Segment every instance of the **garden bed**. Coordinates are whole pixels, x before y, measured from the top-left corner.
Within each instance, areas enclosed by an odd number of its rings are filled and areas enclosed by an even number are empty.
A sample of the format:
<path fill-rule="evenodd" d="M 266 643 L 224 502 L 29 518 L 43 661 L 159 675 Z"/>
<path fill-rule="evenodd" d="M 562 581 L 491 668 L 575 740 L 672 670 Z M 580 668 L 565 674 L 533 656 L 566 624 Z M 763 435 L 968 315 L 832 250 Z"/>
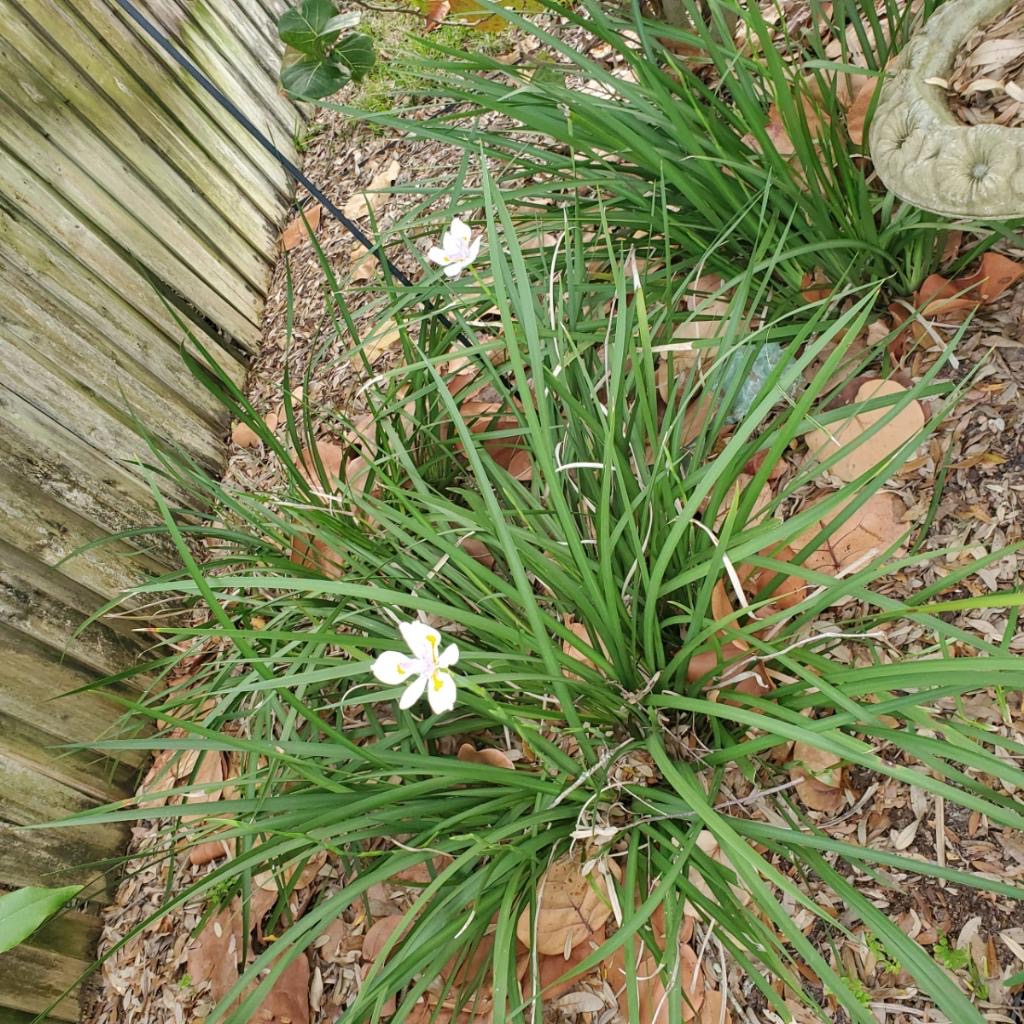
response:
<path fill-rule="evenodd" d="M 956 234 L 946 247 L 940 267 L 955 284 L 928 279 L 915 294 L 890 295 L 866 325 L 864 346 L 896 332 L 900 308 L 924 308 L 919 328 L 867 355 L 849 376 L 855 385 L 885 379 L 906 387 L 963 385 L 932 432 L 884 482 L 919 553 L 945 553 L 901 566 L 870 581 L 877 598 L 895 605 L 929 588 L 939 600 L 952 602 L 1022 587 L 1024 571 L 1016 545 L 1024 532 L 1024 343 L 1024 284 L 980 293 L 965 307 L 953 306 L 975 266 L 957 265 L 971 241 Z M 289 229 L 264 324 L 264 344 L 247 383 L 247 400 L 285 447 L 295 435 L 287 405 L 325 446 L 346 445 L 351 423 L 372 410 L 375 382 L 400 372 L 408 353 L 407 339 L 381 313 L 391 307 L 379 272 L 340 224 L 306 206 L 315 244 L 300 223 Z M 791 770 L 782 790 L 798 789 L 807 828 L 824 838 L 1011 884 L 1024 874 L 1024 839 L 1018 831 L 890 775 L 829 761 L 809 791 Z M 1001 983 L 1024 967 L 1024 914 L 1018 901 L 890 866 L 854 867 L 839 859 L 836 871 L 903 933 L 924 945 L 991 1022 L 1015 1020 L 1011 994 Z M 478 184 L 478 168 L 465 176 L 463 147 L 352 122 L 341 114 L 323 112 L 310 130 L 305 172 L 362 227 L 386 233 L 422 214 L 423 180 L 429 179 L 440 224 L 448 180 L 454 194 Z M 210 992 L 234 981 L 217 970 L 232 958 L 235 904 L 200 893 L 111 955 L 89 1021 L 151 1024 L 205 1017 L 213 1008 Z M 983 605 L 940 613 L 949 630 L 938 644 L 933 622 L 900 615 L 861 625 L 866 601 L 850 594 L 787 640 L 798 646 L 817 636 L 834 665 L 854 669 L 924 658 L 957 657 L 968 674 L 980 650 L 1024 654 L 1024 637 L 1007 607 Z M 263 1006 L 267 1021 L 332 1021 L 352 1002 L 373 959 L 366 943 L 382 943 L 397 923 L 439 868 L 416 867 L 371 888 L 363 905 L 338 917 L 289 969 L 277 1003 Z M 901 1024 L 947 1020 L 880 936 L 863 927 L 835 887 L 787 865 L 789 877 L 822 913 L 857 931 L 840 939 L 789 891 L 775 890 L 786 913 L 880 1023 Z M 691 943 L 711 993 L 699 1021 L 779 1021 L 781 1016 L 704 920 Z M 978 723 L 991 740 L 1020 741 L 1021 692 L 984 688 L 935 698 L 922 736 L 958 715 Z M 798 482 L 772 514 L 790 518 L 851 482 L 835 465 L 799 484 L 813 460 L 813 444 L 800 434 L 781 452 L 767 487 L 770 500 Z M 235 430 L 226 487 L 254 495 L 285 494 L 289 477 L 252 417 Z M 621 1011 L 610 958 L 545 1000 L 546 1021 L 606 1022 Z M 108 918 L 105 947 L 128 934 L 167 898 L 166 864 L 158 860 L 129 875 Z M 343 888 L 351 867 L 337 854 L 318 851 L 306 862 L 284 898 L 297 918 Z M 747 823 L 783 823 L 771 788 L 730 764 L 718 783 L 716 807 L 732 807 Z M 533 770 L 537 755 L 514 729 L 491 724 L 487 730 L 438 734 L 434 754 L 457 761 L 462 743 L 481 740 L 519 769 Z M 322 268 L 325 259 L 343 282 L 344 302 L 362 312 L 356 323 L 370 339 L 356 351 L 331 329 Z M 180 852 L 173 894 L 218 869 L 234 849 L 207 834 L 202 857 Z M 666 721 L 666 744 L 678 759 L 698 758 L 707 736 L 678 716 Z M 708 341 L 724 330 L 732 297 L 705 285 L 715 305 L 695 303 L 705 314 L 693 340 Z M 179 769 L 171 777 L 221 795 L 243 771 L 225 754 L 215 775 L 200 780 Z M 575 29 L 565 38 L 616 76 L 625 71 L 616 51 Z M 408 248 L 437 241 L 395 232 L 388 254 L 413 277 L 425 272 Z M 837 1023 L 851 1019 L 849 1009 L 810 967 L 802 977 Z M 641 785 L 663 771 L 649 757 L 639 755 L 614 766 L 630 777 L 612 788 Z M 591 648 L 563 648 L 586 672 L 595 670 L 602 642 L 586 627 L 576 636 Z M 156 850 L 167 836 L 157 823 L 143 820 L 135 827 L 134 854 Z M 360 706 L 337 711 L 336 725 L 359 736 L 374 727 Z M 541 220 L 522 248 L 552 253 L 563 240 Z M 926 762 L 887 741 L 877 747 L 901 769 L 926 771 Z M 495 56 L 510 63 L 535 56 L 524 39 L 510 37 Z M 268 913 L 282 890 L 281 878 L 265 877 L 254 888 Z M 254 950 L 271 949 L 275 929 L 254 913 Z M 775 986 L 796 1020 L 815 1020 L 780 982 Z M 249 722 L 236 714 L 220 726 L 236 740 L 248 739 Z M 807 301 L 828 301 L 828 281 L 803 282 Z M 943 399 L 935 389 L 920 398 L 922 420 L 936 414 Z M 480 307 L 472 324 L 491 336 L 499 329 L 490 310 Z M 1015 785 L 989 773 L 984 783 L 1012 802 Z M 967 311 L 973 317 L 946 363 L 945 350 Z M 362 189 L 388 187 L 394 192 L 359 205 Z M 245 624 L 259 631 L 273 614 L 273 604 Z M 486 1017 L 450 1012 L 440 1017 L 475 1024 Z M 551 739 L 573 755 L 571 736 L 554 733 Z M 835 413 L 855 398 L 846 391 L 828 408 Z M 709 442 L 709 455 L 725 458 L 719 437 Z M 1024 253 L 1002 244 L 1007 263 Z M 837 566 L 837 574 L 855 574 L 861 566 Z M 786 686 L 786 668 L 772 684 Z"/>

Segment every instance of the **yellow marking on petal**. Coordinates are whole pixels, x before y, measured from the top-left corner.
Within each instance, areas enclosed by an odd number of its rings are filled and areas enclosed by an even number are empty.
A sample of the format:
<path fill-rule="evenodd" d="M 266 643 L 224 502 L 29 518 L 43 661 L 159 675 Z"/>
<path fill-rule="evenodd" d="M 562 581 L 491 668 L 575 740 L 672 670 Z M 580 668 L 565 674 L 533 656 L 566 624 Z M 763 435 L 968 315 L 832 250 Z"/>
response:
<path fill-rule="evenodd" d="M 438 692 L 442 690 L 444 686 L 444 682 L 441 677 L 440 673 L 434 673 L 432 679 L 434 687 L 434 690 Z"/>

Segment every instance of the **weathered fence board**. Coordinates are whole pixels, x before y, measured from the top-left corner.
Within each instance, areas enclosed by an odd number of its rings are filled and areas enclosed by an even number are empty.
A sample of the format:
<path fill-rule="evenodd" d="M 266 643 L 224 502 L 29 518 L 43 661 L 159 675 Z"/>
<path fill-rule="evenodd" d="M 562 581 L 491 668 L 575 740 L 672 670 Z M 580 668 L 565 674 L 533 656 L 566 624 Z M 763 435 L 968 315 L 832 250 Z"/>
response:
<path fill-rule="evenodd" d="M 77 549 L 155 520 L 147 434 L 212 469 L 223 464 L 226 425 L 215 401 L 190 379 L 179 349 L 191 335 L 239 382 L 256 344 L 280 227 L 291 195 L 287 176 L 275 159 L 135 24 L 114 0 L 0 0 L 0 330 L 0 891 L 24 885 L 87 884 L 83 902 L 0 959 L 0 1024 L 24 1024 L 73 985 L 91 958 L 103 902 L 113 893 L 128 828 L 27 828 L 131 793 L 145 757 L 134 750 L 114 758 L 101 748 L 137 692 L 129 687 L 95 689 L 96 676 L 126 669 L 144 652 L 145 607 L 138 603 L 85 629 L 81 626 L 98 608 L 144 577 L 175 565 L 173 547 L 156 539 L 114 541 L 69 558 Z M 135 0 L 137 6 L 291 159 L 302 113 L 276 86 L 281 49 L 273 24 L 287 0 Z M 73 995 L 48 1012 L 54 1021 L 75 1020 L 79 1009 Z"/>

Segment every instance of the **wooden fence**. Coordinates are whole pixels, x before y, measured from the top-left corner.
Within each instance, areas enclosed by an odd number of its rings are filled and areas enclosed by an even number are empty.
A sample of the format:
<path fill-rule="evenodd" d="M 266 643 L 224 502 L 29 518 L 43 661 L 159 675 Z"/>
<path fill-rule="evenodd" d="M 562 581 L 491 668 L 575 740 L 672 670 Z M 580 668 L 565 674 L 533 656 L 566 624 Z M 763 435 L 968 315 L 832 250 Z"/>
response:
<path fill-rule="evenodd" d="M 0 959 L 0 1024 L 30 1019 L 76 978 L 91 956 L 101 908 L 112 886 L 87 865 L 120 855 L 127 833 L 113 828 L 70 830 L 22 829 L 131 792 L 140 758 L 113 763 L 95 751 L 66 752 L 59 745 L 95 742 L 109 731 L 122 709 L 101 691 L 61 697 L 139 656 L 138 618 L 116 618 L 72 636 L 89 613 L 147 572 L 172 563 L 167 551 L 101 547 L 64 563 L 79 546 L 134 525 L 154 522 L 154 505 L 136 461 L 147 453 L 134 421 L 213 468 L 223 459 L 225 427 L 220 409 L 192 383 L 180 360 L 181 319 L 239 380 L 260 334 L 260 319 L 290 183 L 272 158 L 135 26 L 113 0 L 0 0 L 0 888 L 90 881 L 90 900 Z M 137 6 L 290 157 L 302 115 L 277 89 L 280 51 L 273 22 L 288 0 L 135 0 Z M 63 1001 L 54 1017 L 77 1019 L 75 998 Z"/>

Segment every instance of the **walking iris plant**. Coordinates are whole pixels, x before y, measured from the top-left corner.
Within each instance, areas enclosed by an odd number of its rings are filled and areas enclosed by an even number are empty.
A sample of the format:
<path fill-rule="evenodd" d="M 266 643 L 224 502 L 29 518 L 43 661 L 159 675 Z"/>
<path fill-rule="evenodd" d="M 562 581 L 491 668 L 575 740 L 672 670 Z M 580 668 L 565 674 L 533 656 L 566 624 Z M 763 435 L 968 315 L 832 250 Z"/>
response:
<path fill-rule="evenodd" d="M 109 741 L 111 751 L 154 747 L 230 758 L 233 794 L 211 804 L 182 801 L 192 777 L 142 806 L 127 803 L 81 814 L 66 824 L 154 819 L 164 825 L 167 899 L 152 919 L 226 890 L 251 909 L 254 877 L 269 869 L 282 879 L 275 940 L 241 945 L 244 972 L 207 1021 L 249 1021 L 284 971 L 338 921 L 361 928 L 374 890 L 419 871 L 388 940 L 338 1014 L 339 1022 L 445 1020 L 539 1021 L 553 980 L 618 964 L 620 1015 L 637 1022 L 652 1005 L 672 1024 L 693 1020 L 697 969 L 723 989 L 739 976 L 781 1020 L 802 1011 L 828 1022 L 840 1005 L 854 1024 L 877 1024 L 835 950 L 868 932 L 943 1014 L 961 1024 L 983 1021 L 967 992 L 861 890 L 866 885 L 923 874 L 948 886 L 1021 900 L 1018 885 L 844 837 L 803 804 L 781 764 L 799 747 L 859 773 L 847 786 L 901 785 L 983 817 L 992 828 L 1024 829 L 1024 812 L 1002 785 L 1024 786 L 1018 740 L 969 717 L 971 694 L 1024 692 L 1018 661 L 945 615 L 973 604 L 938 597 L 1002 553 L 955 567 L 900 599 L 890 582 L 922 564 L 921 533 L 892 537 L 831 571 L 805 559 L 859 514 L 937 423 L 958 388 L 942 378 L 948 351 L 905 393 L 874 402 L 880 427 L 919 400 L 932 410 L 922 432 L 846 486 L 822 475 L 842 452 L 818 462 L 801 456 L 803 435 L 849 415 L 834 402 L 847 380 L 885 357 L 885 341 L 860 345 L 880 285 L 838 289 L 828 300 L 794 308 L 784 283 L 796 248 L 767 192 L 742 208 L 745 254 L 728 228 L 712 238 L 700 262 L 608 220 L 622 205 L 581 198 L 562 206 L 556 245 L 526 257 L 503 192 L 485 170 L 480 203 L 490 263 L 487 279 L 430 277 L 414 290 L 353 310 L 322 252 L 333 347 L 357 358 L 369 343 L 356 325 L 395 319 L 404 357 L 368 384 L 369 427 L 339 411 L 289 403 L 284 433 L 274 434 L 234 383 L 193 343 L 186 357 L 197 378 L 254 430 L 285 471 L 285 494 L 244 494 L 186 460 L 155 456 L 191 509 L 160 508 L 185 570 L 138 587 L 138 598 L 175 600 L 207 620 L 160 628 L 168 648 L 143 667 L 152 684 L 126 711 L 153 722 L 157 737 Z M 567 957 L 538 950 L 553 935 L 546 887 L 569 860 L 582 863 L 571 906 L 590 909 L 566 933 Z M 339 872 L 293 915 L 286 896 L 310 859 L 327 853 Z M 204 875 L 181 877 L 181 834 L 194 846 L 215 838 L 233 851 Z M 725 270 L 715 320 L 684 302 L 707 263 Z M 735 424 L 729 418 L 762 346 L 781 350 Z M 894 657 L 884 630 L 896 618 L 912 619 L 924 640 L 914 656 Z M 418 722 L 366 680 L 368 673 L 403 690 L 397 705 L 408 710 L 425 692 L 435 715 Z M 337 470 L 304 457 L 325 434 L 344 440 Z M 677 217 L 657 188 L 648 200 L 656 223 Z M 210 560 L 198 564 L 190 544 L 207 540 Z M 857 645 L 856 660 L 836 656 L 841 643 Z M 395 616 L 410 654 L 395 649 Z M 742 674 L 768 681 L 744 693 Z"/>

